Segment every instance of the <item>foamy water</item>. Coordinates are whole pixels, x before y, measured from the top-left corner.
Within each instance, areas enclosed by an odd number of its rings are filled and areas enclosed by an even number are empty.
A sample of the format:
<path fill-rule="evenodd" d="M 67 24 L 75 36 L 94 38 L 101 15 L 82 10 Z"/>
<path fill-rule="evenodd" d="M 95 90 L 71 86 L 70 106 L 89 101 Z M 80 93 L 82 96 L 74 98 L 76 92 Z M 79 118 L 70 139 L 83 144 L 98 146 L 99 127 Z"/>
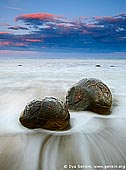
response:
<path fill-rule="evenodd" d="M 50 59 L 17 59 L 13 60 L 1 60 L 0 63 L 0 170 L 53 170 L 76 169 L 121 169 L 126 169 L 126 99 L 126 60 L 90 60 Z M 87 77 L 101 79 L 111 89 L 113 96 L 112 114 L 107 116 L 102 116 L 89 111 L 77 112 L 70 112 L 71 118 L 71 130 L 60 132 L 55 132 L 41 129 L 29 130 L 21 126 L 18 120 L 20 114 L 27 102 L 37 98 L 43 98 L 46 96 L 53 96 L 65 101 L 65 96 L 68 89 L 76 82 L 81 79 Z M 102 67 L 94 67 L 99 63 Z"/>

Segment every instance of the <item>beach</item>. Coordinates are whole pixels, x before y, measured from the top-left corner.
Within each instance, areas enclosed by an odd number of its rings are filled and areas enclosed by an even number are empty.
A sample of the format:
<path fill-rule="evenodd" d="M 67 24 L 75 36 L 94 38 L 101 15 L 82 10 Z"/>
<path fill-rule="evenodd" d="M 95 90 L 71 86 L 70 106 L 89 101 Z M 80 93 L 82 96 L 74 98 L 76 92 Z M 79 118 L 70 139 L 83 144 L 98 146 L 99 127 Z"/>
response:
<path fill-rule="evenodd" d="M 110 60 L 100 59 L 60 59 L 1 59 L 0 62 L 0 170 L 41 170 L 88 169 L 110 169 L 126 169 L 126 89 L 126 60 L 122 59 Z M 101 80 L 109 87 L 112 93 L 113 101 L 112 107 L 110 115 L 101 115 L 88 111 L 74 112 L 76 111 L 70 111 L 70 117 L 71 129 L 64 131 L 51 131 L 42 129 L 30 130 L 22 126 L 18 120 L 21 113 L 28 102 L 36 99 L 43 98 L 47 96 L 53 96 L 65 102 L 65 99 L 67 91 L 73 84 L 82 79 L 83 78 L 96 78 Z"/>

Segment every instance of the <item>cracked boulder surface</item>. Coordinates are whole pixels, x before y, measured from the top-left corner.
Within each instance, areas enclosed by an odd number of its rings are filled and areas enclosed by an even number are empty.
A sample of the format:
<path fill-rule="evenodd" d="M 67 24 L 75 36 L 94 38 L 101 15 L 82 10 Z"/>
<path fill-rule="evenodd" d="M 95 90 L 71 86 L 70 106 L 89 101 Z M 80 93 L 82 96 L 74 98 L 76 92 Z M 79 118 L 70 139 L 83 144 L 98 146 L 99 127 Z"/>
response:
<path fill-rule="evenodd" d="M 110 90 L 107 85 L 102 82 L 101 80 L 92 78 L 85 78 L 74 84 L 68 91 L 66 97 L 66 104 L 68 108 L 68 109 L 73 110 L 81 111 L 88 110 L 95 112 L 99 114 L 101 114 L 106 115 L 111 113 L 112 97 L 111 91 Z"/>
<path fill-rule="evenodd" d="M 21 114 L 19 120 L 22 125 L 27 128 L 32 129 L 41 128 L 49 130 L 66 130 L 70 128 L 70 115 L 68 110 L 65 104 L 64 105 L 62 101 L 53 97 L 47 97 L 43 99 L 34 100 L 27 104 L 24 110 Z"/>

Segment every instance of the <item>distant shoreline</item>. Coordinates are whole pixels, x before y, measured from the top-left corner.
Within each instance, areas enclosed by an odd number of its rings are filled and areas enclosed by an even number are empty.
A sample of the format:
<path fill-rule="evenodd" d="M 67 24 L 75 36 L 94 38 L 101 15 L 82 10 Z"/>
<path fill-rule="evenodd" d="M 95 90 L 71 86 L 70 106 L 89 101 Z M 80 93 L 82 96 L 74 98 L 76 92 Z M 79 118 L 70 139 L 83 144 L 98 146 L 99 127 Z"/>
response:
<path fill-rule="evenodd" d="M 73 52 L 75 51 L 67 52 L 49 52 L 51 51 L 47 52 L 31 51 L 20 51 L 4 50 L 0 50 L 0 59 L 8 59 L 6 60 L 13 59 L 72 59 L 72 60 L 76 59 L 93 60 L 116 60 L 125 60 L 126 58 L 126 52 L 117 52 L 105 53 L 101 53 L 93 52 L 95 53 L 89 52 L 91 53 L 81 52 Z"/>
<path fill-rule="evenodd" d="M 90 60 L 88 61 L 93 60 L 97 60 L 95 61 L 103 60 L 107 61 L 108 60 L 126 60 L 126 58 L 73 58 L 75 57 L 71 58 L 65 57 L 67 58 L 63 57 L 65 58 L 51 57 L 46 58 L 45 56 L 45 58 L 33 57 L 26 57 L 28 58 L 20 57 L 3 57 L 5 58 L 0 58 L 0 60 L 33 60 L 31 59 L 36 60 L 88 60 L 86 61 Z"/>

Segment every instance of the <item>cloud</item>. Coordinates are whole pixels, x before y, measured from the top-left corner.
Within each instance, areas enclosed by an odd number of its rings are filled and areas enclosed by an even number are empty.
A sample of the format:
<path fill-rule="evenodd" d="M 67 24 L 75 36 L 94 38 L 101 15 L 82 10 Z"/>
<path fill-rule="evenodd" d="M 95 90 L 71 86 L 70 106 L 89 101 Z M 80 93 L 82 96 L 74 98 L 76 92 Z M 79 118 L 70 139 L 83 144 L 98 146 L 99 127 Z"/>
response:
<path fill-rule="evenodd" d="M 44 13 L 37 13 L 33 14 L 26 14 L 18 16 L 15 18 L 15 21 L 22 21 L 26 23 L 28 24 L 26 25 L 30 25 L 30 24 L 35 26 L 38 25 L 43 25 L 41 24 L 52 22 L 52 23 L 55 22 L 61 22 L 62 17 L 52 14 Z"/>
<path fill-rule="evenodd" d="M 42 40 L 38 39 L 24 39 L 24 41 L 29 42 L 42 42 Z"/>
<path fill-rule="evenodd" d="M 28 45 L 24 43 L 22 43 L 16 42 L 18 43 L 14 43 L 13 46 L 18 47 L 26 47 Z"/>
<path fill-rule="evenodd" d="M 9 26 L 11 25 L 7 23 L 2 23 L 4 24 L 0 24 L 0 26 L 6 26 L 4 27 Z"/>
<path fill-rule="evenodd" d="M 36 14 L 27 14 L 21 15 L 17 17 L 16 16 L 16 21 L 21 20 L 25 20 L 23 21 L 27 20 L 26 21 L 31 19 L 40 20 L 48 20 L 52 19 L 55 15 L 46 13 L 38 13 Z"/>
<path fill-rule="evenodd" d="M 0 46 L 6 46 L 11 45 L 11 42 L 7 41 L 2 41 L 4 42 L 0 42 Z"/>
<path fill-rule="evenodd" d="M 9 34 L 9 32 L 0 32 L 0 35 Z"/>
<path fill-rule="evenodd" d="M 69 49 L 88 51 L 96 50 L 101 51 L 126 51 L 126 14 L 121 14 L 113 16 L 106 16 L 102 17 L 100 16 L 88 17 L 82 16 L 77 19 L 72 20 L 59 16 L 53 14 L 43 13 L 38 13 L 34 14 L 26 14 L 17 16 L 15 19 L 16 22 L 22 21 L 20 26 L 9 26 L 8 29 L 16 32 L 15 34 L 5 33 L 0 32 L 0 39 L 2 40 L 1 47 L 2 50 L 2 42 L 5 49 L 4 42 L 11 42 L 6 46 L 10 46 L 11 49 L 15 48 L 28 49 L 38 50 L 42 50 L 46 47 L 48 49 Z M 20 30 L 23 31 L 27 30 L 27 32 L 23 34 L 20 33 Z"/>
<path fill-rule="evenodd" d="M 6 7 L 11 10 L 15 10 L 19 11 L 24 10 L 22 8 L 14 7 L 10 6 Z"/>
<path fill-rule="evenodd" d="M 8 29 L 17 30 L 28 30 L 28 28 L 20 26 L 11 26 L 9 27 L 8 28 Z"/>
<path fill-rule="evenodd" d="M 0 50 L 5 49 L 15 49 L 13 50 L 17 49 L 21 50 L 21 49 L 23 50 L 24 48 L 29 50 L 30 48 L 34 49 L 34 48 L 38 50 L 40 48 L 45 45 L 42 45 L 43 41 L 42 37 L 40 35 L 39 37 L 33 34 L 34 35 L 28 34 L 15 34 L 3 32 L 0 32 Z"/>

